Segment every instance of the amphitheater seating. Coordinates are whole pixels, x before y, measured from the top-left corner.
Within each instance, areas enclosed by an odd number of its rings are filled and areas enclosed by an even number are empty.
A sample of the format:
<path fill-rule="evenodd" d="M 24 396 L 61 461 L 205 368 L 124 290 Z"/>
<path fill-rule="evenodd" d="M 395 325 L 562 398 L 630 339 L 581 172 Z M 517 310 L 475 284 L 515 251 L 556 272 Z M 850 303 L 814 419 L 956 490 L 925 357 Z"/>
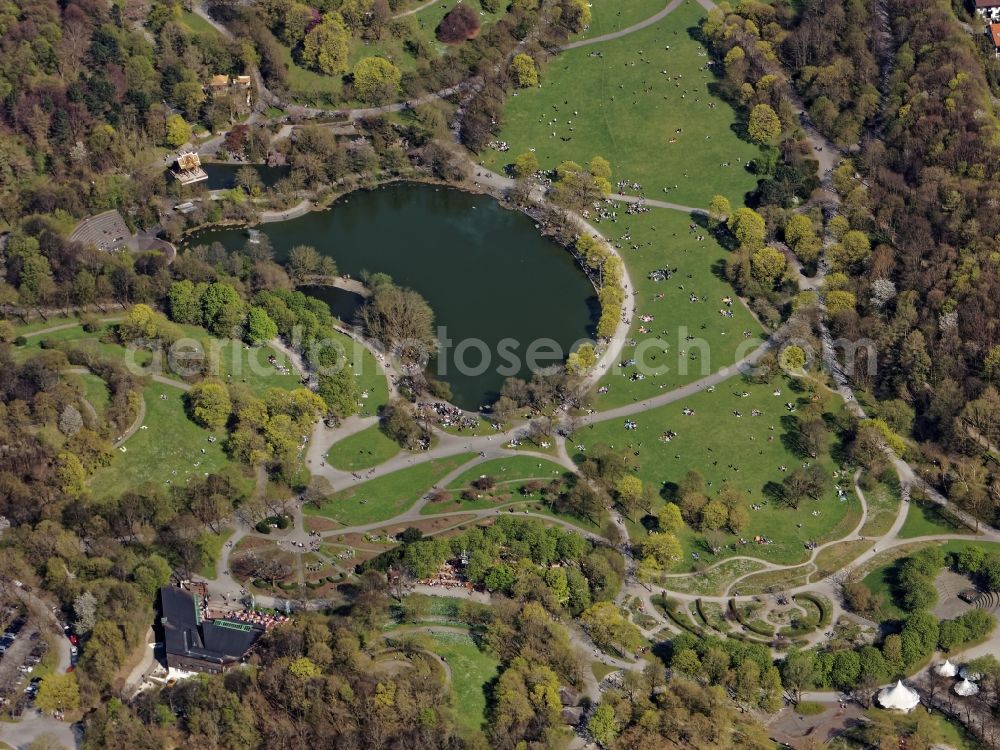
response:
<path fill-rule="evenodd" d="M 985 610 L 994 614 L 1000 614 L 1000 592 L 997 591 L 983 592 L 973 603 L 974 607 Z"/>
<path fill-rule="evenodd" d="M 116 251 L 122 249 L 128 242 L 131 236 L 131 232 L 120 214 L 117 210 L 111 210 L 85 220 L 78 225 L 70 236 L 70 240 L 88 245 L 92 245 L 103 251 Z"/>

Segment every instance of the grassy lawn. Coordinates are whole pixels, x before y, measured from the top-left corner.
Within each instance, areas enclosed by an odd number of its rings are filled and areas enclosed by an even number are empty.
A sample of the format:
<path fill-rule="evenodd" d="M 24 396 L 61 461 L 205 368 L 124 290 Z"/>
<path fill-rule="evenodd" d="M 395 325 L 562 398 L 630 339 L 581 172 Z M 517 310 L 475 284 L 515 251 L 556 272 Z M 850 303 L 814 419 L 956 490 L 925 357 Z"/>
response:
<path fill-rule="evenodd" d="M 842 569 L 873 545 L 870 541 L 848 540 L 823 549 L 817 556 L 815 562 L 816 571 L 809 576 L 810 582 L 817 582 L 837 572 Z"/>
<path fill-rule="evenodd" d="M 371 41 L 355 39 L 351 42 L 349 58 L 349 64 L 352 68 L 361 59 L 373 56 L 382 56 L 391 61 L 404 72 L 416 69 L 418 60 L 405 46 L 402 40 L 387 33 L 381 40 Z M 437 40 L 435 31 L 445 15 L 458 4 L 453 0 L 440 0 L 416 13 L 399 20 L 404 23 L 413 24 L 418 39 L 422 40 L 433 53 L 430 58 L 443 57 L 451 47 Z M 489 13 L 483 10 L 479 0 L 464 0 L 465 4 L 478 14 L 481 22 L 481 33 L 505 13 L 506 5 L 497 13 Z"/>
<path fill-rule="evenodd" d="M 15 347 L 14 352 L 15 359 L 23 360 L 42 350 L 41 343 L 44 341 L 76 344 L 94 348 L 102 356 L 137 365 L 144 369 L 152 360 L 151 353 L 144 350 L 101 342 L 100 338 L 113 324 L 109 322 L 104 324 L 95 332 L 87 333 L 80 325 L 42 335 L 31 335 L 23 347 Z"/>
<path fill-rule="evenodd" d="M 183 485 L 193 477 L 218 472 L 229 463 L 222 446 L 225 434 L 216 434 L 217 441 L 211 444 L 207 438 L 214 433 L 200 427 L 188 418 L 184 407 L 183 392 L 178 388 L 156 382 L 144 389 L 146 408 L 144 424 L 148 429 L 140 429 L 124 444 L 125 452 L 116 451 L 111 464 L 94 475 L 91 485 L 96 496 L 112 498 L 127 489 L 149 481 L 165 487 L 170 484 Z"/>
<path fill-rule="evenodd" d="M 655 210 L 647 213 L 629 216 L 621 212 L 616 223 L 602 222 L 596 227 L 617 246 L 627 266 L 636 294 L 629 337 L 636 343 L 624 347 L 618 364 L 633 359 L 642 366 L 646 377 L 642 380 L 632 380 L 638 368 L 614 366 L 598 384 L 609 388 L 607 393 L 595 397 L 597 409 L 611 408 L 657 395 L 663 391 L 701 378 L 747 355 L 762 342 L 762 329 L 721 275 L 720 270 L 728 254 L 702 226 L 690 230 L 691 218 L 679 212 Z M 649 279 L 651 272 L 668 268 L 674 272 L 671 279 L 659 282 Z M 639 316 L 653 316 L 653 321 L 643 322 Z M 732 319 L 720 314 L 720 310 L 733 313 Z M 724 297 L 732 300 L 731 307 L 723 303 Z M 699 302 L 691 302 L 693 294 Z"/>
<path fill-rule="evenodd" d="M 546 480 L 556 478 L 567 472 L 566 468 L 556 463 L 532 456 L 514 456 L 484 461 L 470 468 L 458 477 L 448 484 L 448 488 L 461 489 L 466 488 L 476 479 L 483 475 L 492 476 L 499 483 L 510 483 L 532 479 Z"/>
<path fill-rule="evenodd" d="M 738 377 L 722 383 L 712 394 L 704 390 L 693 397 L 635 415 L 636 430 L 626 430 L 622 420 L 610 420 L 575 433 L 571 442 L 589 448 L 602 443 L 632 453 L 640 478 L 667 497 L 689 469 L 701 472 L 709 486 L 708 495 L 715 496 L 724 480 L 730 481 L 747 496 L 749 503 L 763 504 L 762 510 L 750 511 L 750 525 L 741 536 L 750 541 L 757 534 L 773 539 L 771 545 L 737 544 L 737 537 L 729 536 L 721 558 L 737 554 L 790 565 L 806 560 L 809 554 L 803 545 L 808 541 L 822 542 L 846 536 L 860 520 L 860 502 L 851 494 L 843 503 L 837 498 L 832 477 L 821 499 L 804 501 L 797 511 L 776 503 L 764 493 L 768 482 L 780 483 L 787 474 L 779 469 L 783 466 L 790 471 L 804 462 L 785 444 L 784 403 L 799 400 L 789 383 L 781 380 L 762 385 L 748 384 Z M 703 564 L 715 562 L 721 557 L 710 555 L 700 535 L 686 527 L 680 534 L 686 560 L 676 572 L 692 570 L 696 562 L 691 554 L 697 551 Z M 836 467 L 828 454 L 813 460 L 831 477 Z M 670 429 L 678 434 L 668 443 L 661 440 L 662 434 Z M 681 414 L 686 407 L 695 410 L 691 417 Z M 642 527 L 633 526 L 630 532 L 644 534 Z M 762 411 L 761 417 L 751 417 L 753 408 Z M 776 388 L 781 389 L 782 396 L 771 395 Z M 740 392 L 750 392 L 750 397 L 740 397 Z M 736 419 L 734 409 L 744 415 Z"/>
<path fill-rule="evenodd" d="M 348 64 L 351 69 L 361 60 L 370 57 L 378 56 L 387 59 L 404 72 L 413 71 L 416 67 L 417 61 L 404 47 L 402 41 L 387 34 L 383 39 L 370 41 L 355 38 L 351 41 Z"/>
<path fill-rule="evenodd" d="M 304 102 L 340 102 L 343 88 L 341 76 L 327 76 L 299 66 L 294 60 L 291 49 L 281 46 L 282 61 L 286 67 L 288 84 L 294 97 Z M 348 64 L 351 69 L 362 59 L 374 56 L 384 57 L 392 62 L 403 72 L 414 71 L 419 60 L 405 47 L 403 40 L 387 32 L 382 39 L 370 41 L 352 38 L 349 49 Z M 412 23 L 417 37 L 426 43 L 432 52 L 431 58 L 442 56 L 448 48 L 436 40 L 435 30 L 445 14 L 455 6 L 454 0 L 441 0 L 425 9 L 401 19 L 399 23 Z M 466 4 L 478 12 L 484 29 L 504 13 L 490 14 L 483 11 L 478 0 L 466 0 Z M 343 102 L 346 106 L 352 102 Z"/>
<path fill-rule="evenodd" d="M 968 734 L 958 722 L 952 721 L 938 711 L 929 712 L 931 718 L 930 723 L 934 730 L 934 734 L 931 740 L 931 745 L 935 747 L 947 747 L 956 750 L 978 750 L 985 747 Z M 883 711 L 876 708 L 869 709 L 866 713 L 872 718 L 876 718 L 880 720 L 891 720 L 899 729 L 900 733 L 912 733 L 915 729 L 918 718 L 926 720 L 928 713 L 922 705 L 913 712 L 905 715 Z"/>
<path fill-rule="evenodd" d="M 219 558 L 224 544 L 232 535 L 235 530 L 228 528 L 222 528 L 221 532 L 217 534 L 207 530 L 201 535 L 202 546 L 209 561 L 201 568 L 200 575 L 203 577 L 211 580 L 217 578 L 217 571 L 216 564 Z"/>
<path fill-rule="evenodd" d="M 972 534 L 974 530 L 970 529 L 949 513 L 947 509 L 932 501 L 912 499 L 908 507 L 906 519 L 898 534 L 899 538 L 911 538 L 941 534 Z"/>
<path fill-rule="evenodd" d="M 444 658 L 450 668 L 452 677 L 451 689 L 456 709 L 456 720 L 459 727 L 466 733 L 471 733 L 480 729 L 485 719 L 486 703 L 485 687 L 497 676 L 499 664 L 496 660 L 483 653 L 469 635 L 457 633 L 432 632 L 428 634 L 430 650 Z"/>
<path fill-rule="evenodd" d="M 332 102 L 339 99 L 342 88 L 342 81 L 340 77 L 328 76 L 299 66 L 294 60 L 290 49 L 280 44 L 277 48 L 281 53 L 281 62 L 286 69 L 287 83 L 292 95 L 298 100 L 311 103 L 324 102 Z"/>
<path fill-rule="evenodd" d="M 777 589 L 787 589 L 807 584 L 810 574 L 816 567 L 810 563 L 792 569 L 773 571 L 767 571 L 754 574 L 741 581 L 731 592 L 735 595 L 749 595 L 768 592 Z"/>
<path fill-rule="evenodd" d="M 592 4 L 592 22 L 586 31 L 579 35 L 579 38 L 591 38 L 618 31 L 631 26 L 654 15 L 667 5 L 668 0 L 595 0 Z"/>
<path fill-rule="evenodd" d="M 93 406 L 99 417 L 103 415 L 110 400 L 110 394 L 107 385 L 104 380 L 88 372 L 69 375 L 69 379 L 78 381 L 83 389 L 84 395 L 88 402 Z"/>
<path fill-rule="evenodd" d="M 300 387 L 299 377 L 291 367 L 291 363 L 285 355 L 268 345 L 252 347 L 234 339 L 218 339 L 209 335 L 204 328 L 183 324 L 182 329 L 187 337 L 197 342 L 202 348 L 217 364 L 216 376 L 228 382 L 242 382 L 247 384 L 259 395 L 274 387 L 290 390 Z M 93 333 L 88 333 L 79 326 L 29 338 L 25 346 L 15 349 L 17 356 L 25 358 L 40 350 L 42 341 L 84 344 L 95 347 L 103 355 L 115 359 L 134 362 L 144 367 L 152 361 L 152 355 L 148 351 L 104 343 L 99 340 L 114 324 L 109 322 Z M 278 364 L 291 369 L 288 375 L 282 374 L 268 362 L 268 356 L 274 356 Z M 370 363 L 373 370 L 376 364 L 372 357 Z M 162 372 L 169 377 L 178 377 L 168 372 Z M 167 370 L 164 362 L 162 370 Z"/>
<path fill-rule="evenodd" d="M 347 335 L 334 331 L 332 338 L 340 343 L 357 378 L 359 387 L 362 392 L 361 415 L 366 416 L 377 414 L 378 410 L 387 403 L 389 396 L 389 390 L 385 371 L 381 365 L 375 358 L 371 351 Z"/>
<path fill-rule="evenodd" d="M 191 32 L 197 34 L 219 35 L 218 30 L 213 27 L 209 22 L 200 16 L 190 11 L 181 10 L 181 23 Z"/>
<path fill-rule="evenodd" d="M 493 427 L 493 423 L 489 420 L 479 415 L 475 415 L 476 422 L 476 426 L 472 427 L 467 427 L 454 423 L 449 425 L 439 424 L 434 425 L 435 429 L 452 435 L 466 436 L 470 436 L 474 437 L 485 434 L 491 434 L 496 431 Z M 503 429 L 509 429 L 512 425 L 509 423 L 503 425 Z"/>
<path fill-rule="evenodd" d="M 28 323 L 19 323 L 17 317 L 10 320 L 14 324 L 16 335 L 31 336 L 37 331 L 60 325 L 79 322 L 79 318 L 75 316 L 50 316 L 47 320 L 39 319 L 35 319 Z"/>
<path fill-rule="evenodd" d="M 350 526 L 384 521 L 398 515 L 411 506 L 442 477 L 470 460 L 475 454 L 468 453 L 429 461 L 370 480 L 330 496 L 322 508 L 306 507 L 304 512 L 309 515 L 320 515 Z"/>
<path fill-rule="evenodd" d="M 660 586 L 670 591 L 711 596 L 720 596 L 724 594 L 732 582 L 743 576 L 759 570 L 763 567 L 763 563 L 747 560 L 732 560 L 727 561 L 708 571 L 698 572 L 680 577 L 665 577 L 659 582 Z"/>
<path fill-rule="evenodd" d="M 605 678 L 608 675 L 616 671 L 615 667 L 599 661 L 591 662 L 591 671 L 595 678 L 599 682 Z"/>
<path fill-rule="evenodd" d="M 738 204 L 756 181 L 744 166 L 760 152 L 733 132 L 738 118 L 731 106 L 709 92 L 713 80 L 706 49 L 690 35 L 705 13 L 695 2 L 687 2 L 657 24 L 614 41 L 583 47 L 556 56 L 542 74 L 540 88 L 521 90 L 508 100 L 500 139 L 510 144 L 509 152 L 486 151 L 480 156 L 488 167 L 500 169 L 533 147 L 543 168 L 551 169 L 567 158 L 585 164 L 598 153 L 610 161 L 614 173 L 612 183 L 622 180 L 640 183 L 649 197 L 705 208 L 714 194 L 722 193 Z"/>
<path fill-rule="evenodd" d="M 230 339 L 220 340 L 209 337 L 205 331 L 198 329 L 200 333 L 198 337 L 205 344 L 215 349 L 219 365 L 218 376 L 225 382 L 241 382 L 250 386 L 259 396 L 272 387 L 292 391 L 301 386 L 299 375 L 285 355 L 268 345 L 250 347 L 240 341 Z M 288 374 L 283 374 L 268 362 L 268 356 L 275 356 L 278 365 L 288 368 Z"/>
<path fill-rule="evenodd" d="M 913 543 L 903 548 L 890 549 L 864 577 L 861 582 L 875 594 L 883 597 L 883 604 L 880 610 L 880 619 L 902 619 L 906 613 L 896 605 L 894 595 L 897 566 L 900 560 L 933 543 L 933 542 Z M 949 541 L 940 545 L 946 554 L 956 553 L 968 547 L 976 547 L 991 553 L 1000 549 L 1000 544 L 987 542 L 963 541 Z"/>
<path fill-rule="evenodd" d="M 894 475 L 884 477 L 884 481 L 878 481 L 873 489 L 867 491 L 863 489 L 868 506 L 868 513 L 866 521 L 860 532 L 860 536 L 871 537 L 877 537 L 886 534 L 890 529 L 896 518 L 901 500 L 898 478 Z"/>
<path fill-rule="evenodd" d="M 413 15 L 423 36 L 430 46 L 442 54 L 450 47 L 440 42 L 436 39 L 435 31 L 443 18 L 449 12 L 458 4 L 455 0 L 441 0 Z M 480 35 L 494 22 L 504 15 L 506 11 L 506 5 L 502 4 L 499 13 L 490 13 L 484 10 L 479 0 L 463 0 L 464 3 L 479 15 L 481 26 Z"/>
<path fill-rule="evenodd" d="M 341 470 L 356 471 L 369 468 L 381 464 L 400 452 L 400 445 L 383 433 L 377 424 L 334 444 L 327 453 L 326 460 L 333 467 Z"/>

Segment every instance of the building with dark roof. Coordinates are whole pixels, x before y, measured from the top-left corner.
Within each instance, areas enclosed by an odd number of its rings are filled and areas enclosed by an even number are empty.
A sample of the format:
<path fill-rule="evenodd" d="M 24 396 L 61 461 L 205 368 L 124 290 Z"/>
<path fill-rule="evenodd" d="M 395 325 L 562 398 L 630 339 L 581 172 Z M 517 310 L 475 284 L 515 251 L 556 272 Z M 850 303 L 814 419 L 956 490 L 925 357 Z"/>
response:
<path fill-rule="evenodd" d="M 204 619 L 197 595 L 176 587 L 168 586 L 160 589 L 161 624 L 165 646 L 167 666 L 181 670 L 214 673 L 226 672 L 234 666 L 238 665 L 264 632 L 263 627 L 248 623 L 222 618 Z"/>

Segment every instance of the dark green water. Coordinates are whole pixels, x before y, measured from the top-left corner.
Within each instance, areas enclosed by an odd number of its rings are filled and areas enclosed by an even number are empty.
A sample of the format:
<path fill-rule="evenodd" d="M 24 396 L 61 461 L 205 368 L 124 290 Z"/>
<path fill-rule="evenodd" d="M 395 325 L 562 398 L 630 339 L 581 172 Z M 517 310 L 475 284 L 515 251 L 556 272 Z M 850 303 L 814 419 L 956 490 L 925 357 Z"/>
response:
<path fill-rule="evenodd" d="M 599 309 L 593 287 L 565 249 L 539 235 L 531 218 L 502 208 L 492 198 L 424 185 L 406 184 L 350 194 L 327 211 L 312 213 L 291 221 L 262 225 L 280 261 L 295 245 L 308 244 L 336 259 L 340 273 L 357 277 L 363 270 L 388 273 L 399 284 L 411 287 L 425 297 L 435 313 L 439 341 L 451 341 L 430 371 L 451 386 L 456 405 L 472 409 L 493 401 L 509 370 L 510 357 L 497 348 L 505 338 L 515 340 L 504 347 L 521 361 L 515 374 L 530 376 L 526 355 L 530 344 L 548 338 L 557 344 L 564 357 L 574 343 L 592 335 Z M 245 229 L 207 230 L 189 238 L 188 245 L 219 241 L 229 249 L 243 249 L 248 236 Z M 351 295 L 320 287 L 309 292 L 332 303 L 341 315 L 351 309 Z M 483 347 L 470 339 L 480 340 L 490 352 L 490 364 L 482 373 Z M 542 366 L 555 363 L 544 348 L 537 358 Z M 455 352 L 464 346 L 461 357 L 468 367 L 459 367 Z"/>
<path fill-rule="evenodd" d="M 239 163 L 208 163 L 201 165 L 209 178 L 203 183 L 208 190 L 225 189 L 230 189 L 236 186 L 236 175 L 239 169 L 249 166 L 257 172 L 265 186 L 269 187 L 290 174 L 290 167 L 286 166 L 271 167 L 263 164 L 248 165 Z"/>

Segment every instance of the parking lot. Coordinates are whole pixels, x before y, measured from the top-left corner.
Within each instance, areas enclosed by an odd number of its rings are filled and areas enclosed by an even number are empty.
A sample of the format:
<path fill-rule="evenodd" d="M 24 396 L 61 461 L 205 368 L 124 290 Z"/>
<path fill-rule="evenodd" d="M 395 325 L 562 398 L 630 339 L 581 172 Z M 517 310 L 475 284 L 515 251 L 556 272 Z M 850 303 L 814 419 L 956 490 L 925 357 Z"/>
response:
<path fill-rule="evenodd" d="M 18 604 L 12 604 L 5 607 L 0 614 L 0 623 L 5 627 L 0 640 L 0 705 L 16 719 L 31 704 L 37 692 L 38 680 L 31 675 L 41 661 L 48 647 L 47 642 L 24 608 Z"/>

